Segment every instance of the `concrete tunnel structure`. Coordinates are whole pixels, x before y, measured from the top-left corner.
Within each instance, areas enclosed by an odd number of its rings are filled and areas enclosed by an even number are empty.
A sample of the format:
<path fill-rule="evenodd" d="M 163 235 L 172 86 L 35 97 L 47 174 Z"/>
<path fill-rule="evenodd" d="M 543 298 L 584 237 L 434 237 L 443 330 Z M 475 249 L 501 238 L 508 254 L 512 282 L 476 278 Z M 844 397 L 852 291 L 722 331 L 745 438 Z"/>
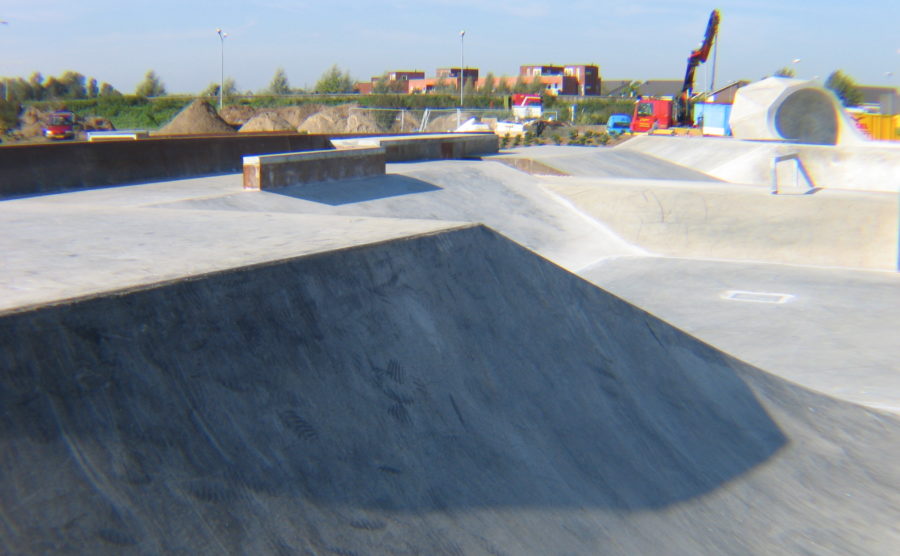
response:
<path fill-rule="evenodd" d="M 650 137 L 615 149 L 535 148 L 480 159 L 389 163 L 387 176 L 242 192 L 239 174 L 8 200 L 0 202 L 1 246 L 7 254 L 0 319 L 0 548 L 8 553 L 527 554 L 892 554 L 900 543 L 900 424 L 896 342 L 874 331 L 900 319 L 896 259 L 896 192 L 828 189 L 804 197 L 770 196 L 766 184 L 727 183 L 714 158 L 691 151 L 716 148 L 703 141 Z M 831 217 L 831 203 L 857 215 L 835 224 L 857 244 L 875 237 L 865 258 L 827 251 L 828 236 L 801 237 L 766 260 L 750 248 L 759 229 L 739 215 L 764 207 L 775 229 Z M 720 297 L 724 288 L 786 292 L 796 303 L 736 303 Z M 563 175 L 534 177 L 499 163 L 526 157 Z M 717 211 L 736 221 L 729 250 L 715 240 Z M 662 158 L 664 154 L 706 159 L 709 172 Z M 856 381 L 879 385 L 872 393 L 855 392 Z M 878 219 L 881 227 L 852 231 L 866 220 Z M 778 346 L 763 331 L 786 334 Z M 861 376 L 835 375 L 848 365 Z M 706 212 L 690 208 L 702 197 Z"/>

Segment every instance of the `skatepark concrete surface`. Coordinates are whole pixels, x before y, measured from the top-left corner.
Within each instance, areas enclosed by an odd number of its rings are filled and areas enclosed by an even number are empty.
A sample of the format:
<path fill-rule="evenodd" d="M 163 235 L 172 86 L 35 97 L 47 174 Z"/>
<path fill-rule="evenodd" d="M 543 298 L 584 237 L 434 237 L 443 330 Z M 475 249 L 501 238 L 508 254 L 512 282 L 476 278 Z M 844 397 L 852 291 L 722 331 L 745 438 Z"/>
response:
<path fill-rule="evenodd" d="M 239 174 L 83 191 L 0 202 L 0 371 L 0 553 L 24 554 L 896 554 L 900 541 L 900 278 L 897 271 L 898 194 L 880 187 L 824 187 L 807 196 L 772 195 L 758 179 L 732 180 L 658 156 L 667 140 L 714 150 L 714 142 L 651 137 L 612 148 L 524 147 L 481 159 L 388 164 L 387 176 L 246 192 Z M 535 160 L 557 175 L 529 175 L 506 165 L 514 158 Z M 887 157 L 887 175 L 896 175 L 900 161 Z"/>

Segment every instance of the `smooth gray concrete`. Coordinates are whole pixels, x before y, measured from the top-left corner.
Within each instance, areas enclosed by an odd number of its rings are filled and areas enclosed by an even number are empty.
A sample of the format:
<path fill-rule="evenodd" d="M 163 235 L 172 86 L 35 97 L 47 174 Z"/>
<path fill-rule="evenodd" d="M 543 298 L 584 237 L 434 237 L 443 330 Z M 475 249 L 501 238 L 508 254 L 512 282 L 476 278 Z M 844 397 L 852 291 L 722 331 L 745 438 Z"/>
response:
<path fill-rule="evenodd" d="M 0 553 L 547 554 L 893 554 L 900 545 L 900 432 L 897 273 L 732 260 L 662 257 L 601 219 L 597 199 L 572 194 L 598 187 L 679 188 L 694 196 L 705 187 L 742 204 L 749 189 L 714 181 L 662 179 L 666 166 L 631 156 L 618 174 L 606 149 L 539 149 L 536 158 L 585 172 L 572 178 L 531 176 L 494 162 L 452 161 L 389 164 L 383 177 L 245 193 L 240 174 L 0 202 Z M 761 233 L 733 210 L 737 230 Z M 592 179 L 587 169 L 601 165 L 605 173 Z"/>
<path fill-rule="evenodd" d="M 638 136 L 618 146 L 613 150 L 636 152 L 702 172 L 726 182 L 771 186 L 772 161 L 776 157 L 796 152 L 813 181 L 814 186 L 819 188 L 848 189 L 865 191 L 900 192 L 900 142 L 872 141 L 861 144 L 833 146 L 798 144 L 770 141 L 742 141 L 730 138 L 666 137 Z"/>
<path fill-rule="evenodd" d="M 534 147 L 509 149 L 500 154 L 486 159 L 523 158 L 531 159 L 553 168 L 564 174 L 576 176 L 631 178 L 688 181 L 719 181 L 714 177 L 676 163 L 669 162 L 653 156 L 635 151 L 577 146 L 538 146 Z"/>
<path fill-rule="evenodd" d="M 900 226 L 900 196 L 891 193 L 837 190 L 821 190 L 807 195 L 772 195 L 768 187 L 712 182 L 609 178 L 542 178 L 543 185 L 604 223 L 626 240 L 661 255 L 706 259 L 722 259 L 887 270 L 898 270 L 898 230 Z"/>
<path fill-rule="evenodd" d="M 0 267 L 0 311 L 10 310 L 178 279 L 209 272 L 265 262 L 451 228 L 460 223 L 430 220 L 375 218 L 341 218 L 324 215 L 301 215 L 279 212 L 247 212 L 195 210 L 170 210 L 156 205 L 187 199 L 196 199 L 242 188 L 240 174 L 199 180 L 183 180 L 166 184 L 120 187 L 0 202 L 0 248 L 3 263 Z"/>
<path fill-rule="evenodd" d="M 872 407 L 900 412 L 900 347 L 894 326 L 900 313 L 900 273 L 808 267 L 729 261 L 703 261 L 681 258 L 643 258 L 608 259 L 579 273 L 586 279 L 725 351 L 778 376 L 826 394 Z M 767 294 L 784 294 L 783 300 Z"/>
<path fill-rule="evenodd" d="M 375 554 L 891 554 L 900 541 L 897 529 L 900 425 L 896 418 L 818 396 L 725 355 L 479 226 L 257 266 L 5 316 L 0 322 L 3 380 L 0 442 L 1 549 L 6 553 Z"/>

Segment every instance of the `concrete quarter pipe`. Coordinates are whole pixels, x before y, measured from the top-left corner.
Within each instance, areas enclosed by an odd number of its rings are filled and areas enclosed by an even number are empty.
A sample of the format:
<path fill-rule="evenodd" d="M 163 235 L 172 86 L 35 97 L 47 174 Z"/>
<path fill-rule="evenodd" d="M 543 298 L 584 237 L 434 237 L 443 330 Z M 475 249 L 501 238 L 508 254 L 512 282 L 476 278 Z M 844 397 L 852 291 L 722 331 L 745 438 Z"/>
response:
<path fill-rule="evenodd" d="M 900 425 L 894 417 L 817 395 L 734 359 L 546 261 L 482 226 L 472 227 L 239 269 L 0 316 L 0 551 L 7 553 L 138 554 L 892 554 L 899 545 Z"/>

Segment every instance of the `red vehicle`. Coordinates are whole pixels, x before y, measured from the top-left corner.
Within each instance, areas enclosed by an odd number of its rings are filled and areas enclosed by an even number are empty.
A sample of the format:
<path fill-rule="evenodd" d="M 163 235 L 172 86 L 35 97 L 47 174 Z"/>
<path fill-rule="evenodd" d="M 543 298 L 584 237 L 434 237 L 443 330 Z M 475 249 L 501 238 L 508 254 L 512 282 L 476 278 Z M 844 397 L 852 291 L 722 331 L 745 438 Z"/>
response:
<path fill-rule="evenodd" d="M 644 132 L 649 131 L 652 129 L 666 129 L 674 125 L 673 112 L 674 101 L 667 99 L 652 99 L 648 98 L 639 100 L 635 107 L 631 125 L 631 131 Z"/>
<path fill-rule="evenodd" d="M 76 130 L 75 114 L 68 111 L 56 111 L 50 115 L 48 123 L 43 129 L 43 133 L 46 138 L 53 139 L 74 139 Z"/>
<path fill-rule="evenodd" d="M 632 132 L 644 132 L 654 129 L 666 129 L 673 126 L 689 126 L 693 124 L 690 111 L 690 100 L 692 96 L 695 70 L 699 64 L 707 60 L 717 33 L 720 18 L 718 10 L 713 10 L 710 16 L 702 44 L 689 55 L 682 91 L 675 100 L 663 99 L 643 98 L 639 100 L 635 107 L 631 127 Z"/>

